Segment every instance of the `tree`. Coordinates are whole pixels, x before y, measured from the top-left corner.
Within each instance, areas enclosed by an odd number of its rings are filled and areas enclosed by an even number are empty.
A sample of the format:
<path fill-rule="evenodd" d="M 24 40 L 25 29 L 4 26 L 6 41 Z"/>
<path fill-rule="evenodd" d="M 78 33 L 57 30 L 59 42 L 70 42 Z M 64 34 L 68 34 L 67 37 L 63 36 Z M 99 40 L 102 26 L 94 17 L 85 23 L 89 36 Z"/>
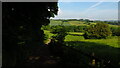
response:
<path fill-rule="evenodd" d="M 54 36 L 53 35 L 51 41 L 48 45 L 50 51 L 53 55 L 54 56 L 61 57 L 59 58 L 63 59 L 64 49 L 65 44 L 64 43 L 65 36 L 67 35 L 67 30 L 66 32 L 65 26 L 61 25 L 57 26 L 54 26 L 54 27 L 51 31 L 52 34 L 53 32 Z"/>
<path fill-rule="evenodd" d="M 58 8 L 57 6 L 57 2 L 25 2 L 3 2 L 2 5 L 3 10 L 2 8 L 3 16 L 2 14 L 3 24 L 3 28 L 2 26 L 3 31 L 2 38 L 3 43 L 2 47 L 3 45 L 2 51 L 3 49 L 3 63 L 2 67 L 4 68 L 6 67 L 10 68 L 8 67 L 22 66 L 23 63 L 24 65 L 24 61 L 28 55 L 33 54 L 35 54 L 31 51 L 34 50 L 41 45 L 43 45 L 44 36 L 44 32 L 40 29 L 42 26 L 43 25 L 48 25 L 50 23 L 49 19 L 51 18 L 49 17 L 54 17 L 54 15 L 57 15 Z"/>
<path fill-rule="evenodd" d="M 112 35 L 112 32 L 111 32 L 108 24 L 100 23 L 95 24 L 97 25 L 92 25 L 87 28 L 86 29 L 85 34 L 83 36 L 87 39 L 98 39 L 105 38 Z"/>
<path fill-rule="evenodd" d="M 55 36 L 53 36 L 53 40 L 54 38 L 57 42 L 62 43 L 63 43 L 66 35 L 67 35 L 67 31 L 63 25 L 60 25 L 52 29 L 51 33 L 55 34 Z"/>

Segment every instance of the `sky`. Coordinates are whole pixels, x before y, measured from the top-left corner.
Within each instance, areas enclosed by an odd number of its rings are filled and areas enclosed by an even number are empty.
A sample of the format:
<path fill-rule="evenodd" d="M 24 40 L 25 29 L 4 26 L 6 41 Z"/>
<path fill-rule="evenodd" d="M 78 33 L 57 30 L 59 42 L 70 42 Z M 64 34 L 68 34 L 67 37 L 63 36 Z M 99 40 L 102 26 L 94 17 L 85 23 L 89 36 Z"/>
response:
<path fill-rule="evenodd" d="M 58 15 L 51 19 L 83 19 L 98 20 L 117 20 L 118 18 L 118 2 L 102 2 L 105 0 L 102 0 L 98 2 L 59 2 L 58 5 L 59 8 Z"/>
<path fill-rule="evenodd" d="M 120 0 L 57 0 L 60 2 L 97 2 L 101 1 L 108 2 L 119 2 Z"/>

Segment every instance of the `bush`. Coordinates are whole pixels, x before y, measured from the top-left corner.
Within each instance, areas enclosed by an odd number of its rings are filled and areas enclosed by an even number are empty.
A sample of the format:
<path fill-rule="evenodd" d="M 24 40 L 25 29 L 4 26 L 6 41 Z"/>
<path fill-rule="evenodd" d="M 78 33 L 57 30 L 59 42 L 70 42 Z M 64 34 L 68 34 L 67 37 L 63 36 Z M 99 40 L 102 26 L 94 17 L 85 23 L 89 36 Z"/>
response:
<path fill-rule="evenodd" d="M 65 37 L 67 34 L 67 32 L 64 26 L 60 25 L 61 26 L 57 26 L 57 27 L 52 29 L 51 32 L 52 33 L 56 35 L 51 38 L 55 39 L 57 41 L 62 43 L 63 42 L 64 42 Z"/>
<path fill-rule="evenodd" d="M 90 26 L 86 28 L 85 33 L 84 35 L 83 35 L 85 39 L 100 39 L 105 38 L 112 35 L 112 32 L 111 32 L 108 24 L 102 23 L 98 23 L 95 25 L 90 25 Z"/>
<path fill-rule="evenodd" d="M 112 35 L 115 36 L 120 36 L 120 27 L 111 27 Z"/>

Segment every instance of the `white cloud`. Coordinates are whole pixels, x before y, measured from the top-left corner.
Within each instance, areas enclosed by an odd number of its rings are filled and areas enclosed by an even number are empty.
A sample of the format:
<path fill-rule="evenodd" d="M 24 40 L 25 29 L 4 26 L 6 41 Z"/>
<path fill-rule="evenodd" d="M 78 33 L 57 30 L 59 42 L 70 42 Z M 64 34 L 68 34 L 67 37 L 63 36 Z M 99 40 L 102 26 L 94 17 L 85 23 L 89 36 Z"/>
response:
<path fill-rule="evenodd" d="M 99 2 L 91 6 L 89 9 L 96 7 L 102 3 L 106 1 L 104 0 L 100 0 Z"/>
<path fill-rule="evenodd" d="M 58 11 L 58 15 L 63 13 L 62 12 L 62 11 L 59 7 Z"/>
<path fill-rule="evenodd" d="M 101 0 L 95 4 L 91 6 L 85 11 L 84 10 L 84 14 L 85 14 L 91 10 L 92 9 L 98 6 L 104 2 L 105 2 L 105 0 Z"/>

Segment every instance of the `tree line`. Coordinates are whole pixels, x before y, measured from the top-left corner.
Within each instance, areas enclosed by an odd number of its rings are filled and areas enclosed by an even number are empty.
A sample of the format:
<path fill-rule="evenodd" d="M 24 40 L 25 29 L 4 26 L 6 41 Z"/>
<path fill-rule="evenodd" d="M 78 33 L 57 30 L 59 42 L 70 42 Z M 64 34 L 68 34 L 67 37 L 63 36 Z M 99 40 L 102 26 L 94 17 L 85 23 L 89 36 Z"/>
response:
<path fill-rule="evenodd" d="M 120 27 L 110 27 L 109 24 L 104 23 L 102 22 L 98 22 L 100 23 L 92 24 L 89 26 L 72 26 L 74 25 L 68 26 L 64 26 L 64 30 L 66 30 L 66 32 L 80 32 L 84 33 L 83 37 L 84 35 L 84 38 L 89 39 L 96 39 L 107 38 L 109 36 L 120 36 L 120 30 L 119 32 Z M 52 31 L 50 32 L 54 32 L 57 31 L 55 32 L 59 31 L 59 28 L 63 28 L 59 25 L 53 26 L 47 25 L 49 26 L 43 26 L 42 29 Z M 61 32 L 62 34 L 62 31 Z"/>

